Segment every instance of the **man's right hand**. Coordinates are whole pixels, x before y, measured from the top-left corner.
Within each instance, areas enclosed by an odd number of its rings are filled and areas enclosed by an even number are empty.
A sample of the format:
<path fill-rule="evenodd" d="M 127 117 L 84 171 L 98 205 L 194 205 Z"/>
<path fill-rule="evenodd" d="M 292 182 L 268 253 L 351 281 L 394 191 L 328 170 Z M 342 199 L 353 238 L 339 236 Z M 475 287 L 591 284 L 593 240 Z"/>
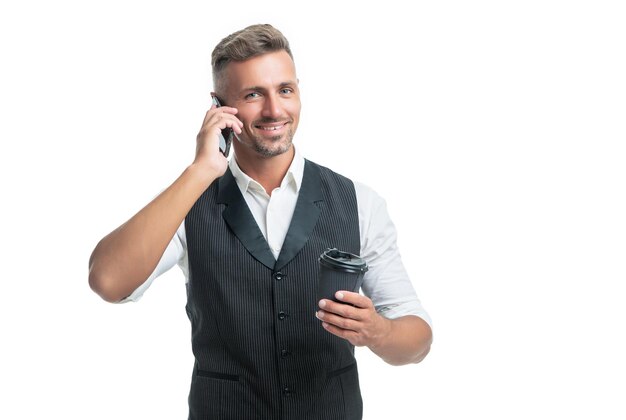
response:
<path fill-rule="evenodd" d="M 218 176 L 223 175 L 227 167 L 227 160 L 222 154 L 219 149 L 219 136 L 222 130 L 226 128 L 231 128 L 237 135 L 242 132 L 243 123 L 235 116 L 238 111 L 234 108 L 226 106 L 216 107 L 214 104 L 206 113 L 201 129 L 197 136 L 196 153 L 194 164 Z"/>
<path fill-rule="evenodd" d="M 103 238 L 94 249 L 89 262 L 89 285 L 104 299 L 113 303 L 128 296 L 147 279 L 154 270 L 164 251 L 183 221 L 186 215 L 196 201 L 215 179 L 223 175 L 228 165 L 227 160 L 219 150 L 219 135 L 221 130 L 228 127 L 233 129 L 237 134 L 241 133 L 243 124 L 235 116 L 237 109 L 225 106 L 217 108 L 213 106 L 206 114 L 202 127 L 197 137 L 196 155 L 194 161 L 173 184 L 125 223 Z"/>

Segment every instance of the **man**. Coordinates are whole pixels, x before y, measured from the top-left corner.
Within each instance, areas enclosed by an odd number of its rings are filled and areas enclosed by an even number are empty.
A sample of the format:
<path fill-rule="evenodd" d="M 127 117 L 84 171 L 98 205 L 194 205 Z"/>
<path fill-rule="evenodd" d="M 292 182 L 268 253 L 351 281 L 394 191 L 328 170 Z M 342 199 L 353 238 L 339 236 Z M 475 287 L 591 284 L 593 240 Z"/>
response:
<path fill-rule="evenodd" d="M 361 419 L 362 405 L 353 346 L 366 346 L 393 366 L 421 361 L 429 351 L 432 336 L 426 312 L 422 309 L 404 269 L 396 247 L 395 230 L 385 210 L 384 202 L 371 190 L 301 157 L 292 143 L 299 121 L 301 105 L 295 67 L 289 44 L 281 33 L 269 25 L 253 25 L 222 40 L 212 53 L 214 94 L 225 105 L 208 110 L 198 135 L 195 159 L 174 183 L 138 213 L 99 242 L 90 259 L 89 284 L 106 301 L 119 302 L 138 299 L 156 276 L 178 263 L 187 277 L 188 313 L 192 326 L 192 344 L 195 362 L 189 399 L 190 419 Z M 342 290 L 336 294 L 337 301 L 316 299 L 320 253 L 331 247 L 362 256 L 369 264 L 362 288 L 365 295 Z M 228 127 L 235 132 L 234 155 L 229 162 L 219 151 L 219 133 Z"/>

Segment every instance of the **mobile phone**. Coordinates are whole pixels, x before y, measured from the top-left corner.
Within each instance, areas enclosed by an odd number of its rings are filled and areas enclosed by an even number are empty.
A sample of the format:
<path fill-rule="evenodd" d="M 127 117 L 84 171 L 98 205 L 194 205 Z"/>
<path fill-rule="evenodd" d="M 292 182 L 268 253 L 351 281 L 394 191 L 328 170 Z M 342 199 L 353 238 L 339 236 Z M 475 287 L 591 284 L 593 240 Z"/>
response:
<path fill-rule="evenodd" d="M 221 133 L 219 137 L 219 149 L 222 154 L 226 157 L 228 157 L 229 152 L 234 134 L 233 130 L 228 127 L 221 130 Z M 212 96 L 212 102 L 218 107 L 222 106 L 220 102 L 216 96 Z"/>

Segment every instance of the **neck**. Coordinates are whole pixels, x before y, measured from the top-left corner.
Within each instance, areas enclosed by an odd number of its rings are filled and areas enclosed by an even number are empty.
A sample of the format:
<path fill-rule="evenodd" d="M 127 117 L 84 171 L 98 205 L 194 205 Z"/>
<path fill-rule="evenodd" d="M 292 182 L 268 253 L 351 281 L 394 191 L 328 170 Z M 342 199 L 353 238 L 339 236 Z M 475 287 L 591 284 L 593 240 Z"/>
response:
<path fill-rule="evenodd" d="M 295 153 L 293 145 L 288 151 L 280 155 L 267 158 L 260 158 L 257 156 L 250 156 L 245 153 L 234 155 L 240 170 L 263 186 L 267 194 L 271 196 L 272 191 L 280 186 L 293 160 Z"/>

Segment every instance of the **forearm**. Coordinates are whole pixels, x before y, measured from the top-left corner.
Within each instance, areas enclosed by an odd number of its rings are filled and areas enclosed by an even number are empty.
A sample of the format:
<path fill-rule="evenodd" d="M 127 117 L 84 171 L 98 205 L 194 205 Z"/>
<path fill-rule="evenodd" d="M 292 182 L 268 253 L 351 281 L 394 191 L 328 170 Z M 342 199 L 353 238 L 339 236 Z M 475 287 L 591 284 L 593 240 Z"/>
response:
<path fill-rule="evenodd" d="M 392 365 L 402 365 L 412 363 L 419 363 L 429 352 L 432 341 L 432 332 L 430 326 L 422 319 L 416 316 L 405 316 L 394 320 L 384 319 L 385 327 L 385 333 L 379 338 L 375 344 L 369 346 L 369 348 L 386 362 Z"/>
<path fill-rule="evenodd" d="M 111 302 L 119 301 L 129 295 L 146 280 L 155 268 L 165 249 L 188 212 L 198 198 L 217 176 L 199 168 L 195 165 L 190 165 L 173 184 L 125 223 L 103 238 L 94 249 L 89 262 L 89 283 L 92 289 L 104 299 Z"/>
<path fill-rule="evenodd" d="M 394 365 L 400 365 L 419 362 L 428 354 L 432 340 L 432 332 L 430 326 L 422 319 L 416 316 L 406 316 L 395 319 L 388 319 L 377 313 L 372 301 L 367 297 L 354 292 L 340 291 L 334 295 L 338 302 L 326 299 L 322 299 L 319 303 L 320 310 L 315 314 L 321 321 L 324 328 L 331 333 L 347 340 L 354 346 L 367 346 L 376 354 L 388 363 Z"/>

